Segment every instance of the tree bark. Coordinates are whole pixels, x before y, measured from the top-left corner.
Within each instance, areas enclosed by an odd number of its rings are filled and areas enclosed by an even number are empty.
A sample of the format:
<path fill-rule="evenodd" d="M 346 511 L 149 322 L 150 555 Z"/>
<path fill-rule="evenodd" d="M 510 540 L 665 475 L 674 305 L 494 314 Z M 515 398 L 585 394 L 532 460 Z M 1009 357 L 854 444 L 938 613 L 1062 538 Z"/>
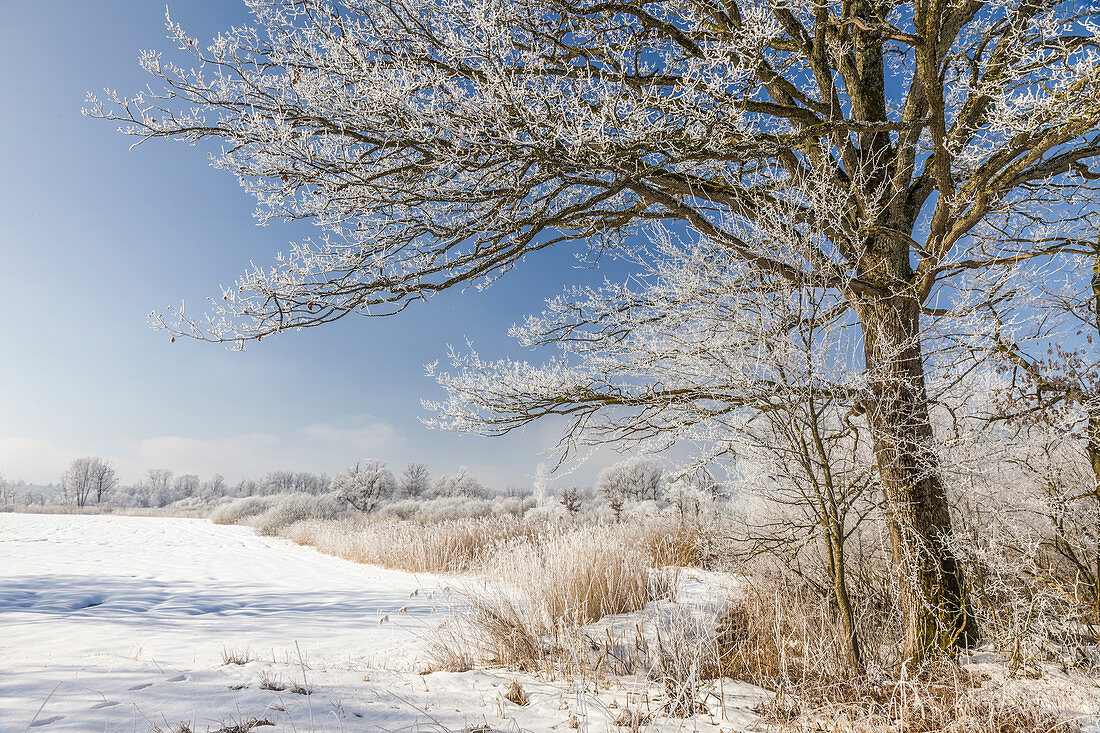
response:
<path fill-rule="evenodd" d="M 945 541 L 952 534 L 949 504 L 939 476 L 933 441 L 920 340 L 919 303 L 912 295 L 889 294 L 877 299 L 863 301 L 859 308 L 864 334 L 866 368 L 872 394 L 866 411 L 874 435 L 876 462 L 887 505 L 892 554 L 899 577 L 900 601 L 904 622 L 906 664 L 917 665 L 951 649 L 968 647 L 977 640 L 976 624 L 967 602 L 961 569 Z"/>

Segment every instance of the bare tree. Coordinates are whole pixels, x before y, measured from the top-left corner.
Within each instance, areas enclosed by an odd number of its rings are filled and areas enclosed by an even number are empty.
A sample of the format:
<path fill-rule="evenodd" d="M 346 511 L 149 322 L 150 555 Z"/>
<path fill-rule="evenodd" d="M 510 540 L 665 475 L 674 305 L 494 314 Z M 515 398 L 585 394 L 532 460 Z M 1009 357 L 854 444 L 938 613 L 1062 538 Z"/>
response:
<path fill-rule="evenodd" d="M 184 474 L 175 478 L 172 485 L 173 500 L 177 501 L 183 499 L 192 497 L 198 494 L 201 484 L 199 477 L 194 474 Z"/>
<path fill-rule="evenodd" d="M 209 480 L 203 483 L 201 487 L 201 492 L 204 497 L 210 499 L 218 498 L 227 494 L 228 486 L 224 476 L 219 473 L 214 473 Z"/>
<path fill-rule="evenodd" d="M 61 477 L 60 498 L 62 502 L 84 508 L 89 502 L 102 503 L 117 485 L 118 481 L 116 472 L 107 462 L 98 457 L 85 457 L 73 460 Z"/>
<path fill-rule="evenodd" d="M 563 491 L 560 497 L 559 501 L 563 508 L 571 515 L 576 515 L 580 510 L 582 504 L 579 491 L 576 487 L 572 487 Z M 618 518 L 618 512 L 615 517 Z"/>
<path fill-rule="evenodd" d="M 857 402 L 872 427 L 879 480 L 891 507 L 890 532 L 907 614 L 906 647 L 911 661 L 972 639 L 962 577 L 944 540 L 952 525 L 935 454 L 926 380 L 928 329 L 977 306 L 957 299 L 983 273 L 1057 255 L 1078 235 L 1063 224 L 1065 208 L 1044 205 L 1072 184 L 1081 200 L 1095 199 L 1096 185 L 1077 174 L 1100 154 L 1100 69 L 1096 6 L 1071 0 L 750 3 L 525 0 L 436 2 L 432 0 L 249 0 L 254 22 L 223 35 L 207 49 L 173 23 L 170 35 L 191 59 L 177 66 L 155 52 L 142 55 L 142 65 L 165 86 L 128 100 L 109 93 L 110 107 L 90 96 L 88 114 L 120 121 L 138 139 L 220 140 L 216 164 L 238 176 L 257 197 L 263 218 L 313 220 L 326 231 L 321 241 L 301 243 L 271 269 L 256 268 L 214 301 L 208 321 L 178 313 L 177 333 L 233 342 L 332 321 L 350 313 L 387 314 L 443 289 L 496 279 L 541 247 L 579 242 L 598 254 L 620 252 L 649 222 L 664 221 L 712 241 L 766 280 L 836 293 L 839 307 L 860 329 L 867 395 Z M 990 236 L 1007 221 L 1042 222 L 1040 236 Z M 779 247 L 770 229 L 779 208 L 790 223 Z"/>
<path fill-rule="evenodd" d="M 664 478 L 663 468 L 656 459 L 640 456 L 634 456 L 607 467 L 599 474 L 596 489 L 608 501 L 612 503 L 619 502 L 620 508 L 625 500 L 657 500 L 660 496 Z"/>
<path fill-rule="evenodd" d="M 422 495 L 430 488 L 431 482 L 428 466 L 422 463 L 410 462 L 403 471 L 398 488 L 401 496 L 408 498 L 414 498 Z"/>

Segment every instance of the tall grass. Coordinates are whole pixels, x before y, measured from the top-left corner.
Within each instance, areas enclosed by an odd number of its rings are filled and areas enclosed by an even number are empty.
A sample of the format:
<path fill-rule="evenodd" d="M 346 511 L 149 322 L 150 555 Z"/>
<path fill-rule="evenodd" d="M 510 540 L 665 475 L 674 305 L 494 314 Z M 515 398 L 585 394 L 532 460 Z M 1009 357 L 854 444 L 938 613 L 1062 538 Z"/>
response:
<path fill-rule="evenodd" d="M 546 672 L 565 669 L 583 673 L 599 666 L 600 645 L 588 638 L 583 626 L 606 616 L 637 611 L 653 600 L 672 597 L 675 587 L 675 570 L 657 567 L 647 545 L 621 526 L 588 526 L 561 533 L 546 532 L 511 543 L 497 552 L 484 567 L 486 580 L 481 588 L 467 591 L 461 599 L 465 611 L 440 632 L 433 653 L 437 667 L 455 670 L 480 665 Z"/>
<path fill-rule="evenodd" d="M 322 552 L 356 562 L 413 572 L 459 572 L 478 569 L 500 549 L 517 540 L 532 538 L 540 532 L 537 526 L 509 516 L 480 519 L 459 519 L 428 523 L 355 517 L 337 521 L 317 520 L 301 521 L 286 528 L 281 535 L 297 543 L 311 546 Z"/>

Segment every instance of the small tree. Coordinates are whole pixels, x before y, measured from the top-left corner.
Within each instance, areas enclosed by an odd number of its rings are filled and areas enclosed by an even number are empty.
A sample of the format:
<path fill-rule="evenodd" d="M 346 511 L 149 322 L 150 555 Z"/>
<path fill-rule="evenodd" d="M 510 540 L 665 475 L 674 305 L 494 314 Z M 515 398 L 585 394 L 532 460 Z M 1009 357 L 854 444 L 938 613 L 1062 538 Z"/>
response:
<path fill-rule="evenodd" d="M 696 473 L 679 477 L 665 488 L 666 498 L 676 506 L 679 515 L 682 520 L 689 516 L 698 516 L 703 506 L 712 501 L 717 497 L 719 490 L 718 484 L 710 473 L 702 469 Z"/>
<path fill-rule="evenodd" d="M 430 474 L 426 463 L 409 462 L 402 474 L 399 485 L 399 492 L 402 497 L 409 498 L 418 497 L 427 492 L 431 484 Z"/>
<path fill-rule="evenodd" d="M 382 461 L 369 460 L 358 463 L 347 471 L 333 477 L 330 487 L 332 491 L 336 492 L 339 498 L 347 502 L 360 511 L 369 513 L 375 509 L 382 500 L 393 495 L 397 484 L 392 473 Z"/>
<path fill-rule="evenodd" d="M 581 507 L 581 500 L 579 492 L 575 486 L 561 493 L 560 502 L 565 509 L 572 515 L 576 515 L 579 511 Z"/>

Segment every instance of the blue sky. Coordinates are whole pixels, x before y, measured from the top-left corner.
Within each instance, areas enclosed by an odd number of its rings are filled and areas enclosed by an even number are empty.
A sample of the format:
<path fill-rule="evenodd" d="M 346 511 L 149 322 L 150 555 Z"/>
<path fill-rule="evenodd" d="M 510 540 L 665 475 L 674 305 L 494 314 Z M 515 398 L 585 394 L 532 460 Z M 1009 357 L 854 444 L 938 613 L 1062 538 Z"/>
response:
<path fill-rule="evenodd" d="M 237 277 L 252 259 L 262 264 L 308 230 L 277 223 L 260 229 L 252 217 L 253 203 L 232 178 L 209 167 L 205 152 L 180 143 L 152 142 L 133 151 L 111 123 L 83 118 L 80 112 L 85 93 L 109 87 L 130 94 L 150 81 L 136 65 L 140 48 L 171 49 L 164 37 L 164 6 L 143 0 L 95 2 L 40 0 L 33 3 L 4 3 L 0 15 L 0 235 L 0 409 L 0 473 L 41 483 L 55 481 L 71 458 L 99 454 L 115 462 L 124 481 L 137 481 L 147 468 L 164 467 L 207 475 L 217 470 L 232 480 L 278 468 L 335 472 L 362 458 L 382 458 L 397 469 L 408 460 L 422 460 L 438 474 L 465 465 L 493 486 L 526 483 L 556 434 L 549 424 L 500 440 L 433 432 L 420 425 L 420 397 L 440 396 L 436 384 L 424 376 L 422 365 L 445 356 L 446 346 L 472 339 L 484 356 L 520 355 L 505 331 L 568 281 L 596 279 L 598 273 L 577 270 L 569 251 L 542 253 L 489 291 L 445 294 L 391 319 L 358 318 L 269 340 L 238 353 L 216 345 L 177 341 L 148 327 L 147 313 L 184 301 L 194 306 Z M 173 18 L 203 39 L 247 18 L 243 7 L 233 0 L 182 0 L 171 4 Z M 588 480 L 600 466 L 589 466 L 566 481 Z"/>

